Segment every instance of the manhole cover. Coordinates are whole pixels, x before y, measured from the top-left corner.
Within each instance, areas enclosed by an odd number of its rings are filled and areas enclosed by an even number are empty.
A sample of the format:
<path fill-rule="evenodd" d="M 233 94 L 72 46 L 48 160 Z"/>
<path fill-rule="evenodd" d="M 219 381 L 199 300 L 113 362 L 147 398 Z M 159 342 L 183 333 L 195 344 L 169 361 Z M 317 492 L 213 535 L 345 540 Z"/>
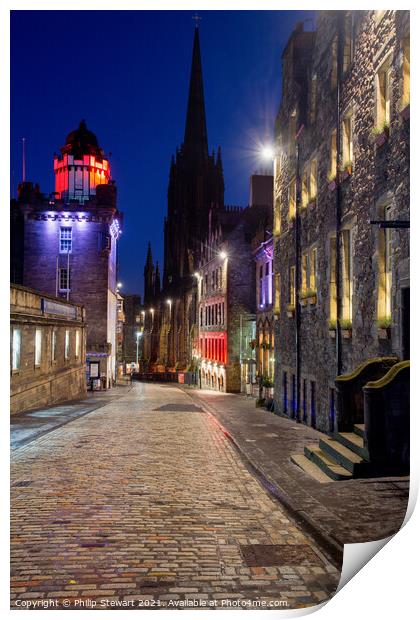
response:
<path fill-rule="evenodd" d="M 309 545 L 271 545 L 258 544 L 254 545 L 240 545 L 241 551 L 244 559 L 247 566 L 256 566 L 260 567 L 269 566 L 287 566 L 307 564 L 314 565 L 322 565 L 319 557 L 314 552 Z"/>
<path fill-rule="evenodd" d="M 184 404 L 165 404 L 167 405 L 163 405 L 160 407 L 153 410 L 156 411 L 160 411 L 189 412 L 203 412 L 202 408 L 198 407 L 194 405 Z"/>
<path fill-rule="evenodd" d="M 21 481 L 11 485 L 14 487 L 27 487 L 31 485 L 32 481 Z"/>

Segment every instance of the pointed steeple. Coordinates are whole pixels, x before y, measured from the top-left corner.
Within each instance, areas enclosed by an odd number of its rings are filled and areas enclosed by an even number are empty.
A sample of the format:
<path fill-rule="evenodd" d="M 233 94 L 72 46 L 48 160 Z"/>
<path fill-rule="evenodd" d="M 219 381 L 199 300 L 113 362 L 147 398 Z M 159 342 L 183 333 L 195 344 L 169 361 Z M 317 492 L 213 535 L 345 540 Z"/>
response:
<path fill-rule="evenodd" d="M 186 121 L 184 140 L 184 148 L 188 151 L 192 151 L 196 154 L 208 156 L 208 147 L 206 123 L 203 82 L 198 25 L 196 26 L 194 36 L 193 52 L 190 79 L 189 94 Z"/>
<path fill-rule="evenodd" d="M 152 255 L 151 244 L 149 240 L 148 245 L 147 255 L 146 262 L 146 267 L 150 267 L 151 265 L 153 268 L 153 260 Z"/>

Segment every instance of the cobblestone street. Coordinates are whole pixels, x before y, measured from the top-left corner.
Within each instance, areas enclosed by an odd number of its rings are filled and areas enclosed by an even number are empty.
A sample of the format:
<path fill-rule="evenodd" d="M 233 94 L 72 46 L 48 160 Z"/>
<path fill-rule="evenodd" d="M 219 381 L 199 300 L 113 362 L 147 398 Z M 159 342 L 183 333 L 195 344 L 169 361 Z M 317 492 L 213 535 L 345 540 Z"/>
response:
<path fill-rule="evenodd" d="M 197 605 L 222 608 L 237 605 L 251 609 L 250 601 L 272 607 L 287 606 L 291 608 L 314 605 L 330 597 L 337 587 L 340 575 L 318 547 L 294 524 L 278 502 L 271 498 L 249 471 L 239 455 L 209 414 L 177 387 L 138 384 L 122 397 L 35 439 L 12 453 L 12 518 L 11 531 L 12 585 L 12 607 L 38 607 L 49 598 L 51 606 L 102 607 L 122 604 L 138 608 L 173 608 Z"/>

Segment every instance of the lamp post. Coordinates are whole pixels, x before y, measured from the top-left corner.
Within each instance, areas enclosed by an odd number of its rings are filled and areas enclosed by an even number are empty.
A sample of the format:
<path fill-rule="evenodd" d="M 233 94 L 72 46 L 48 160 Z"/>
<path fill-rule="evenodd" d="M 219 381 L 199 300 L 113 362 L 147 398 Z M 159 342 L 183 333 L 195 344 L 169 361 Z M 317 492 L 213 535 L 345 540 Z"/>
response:
<path fill-rule="evenodd" d="M 140 339 L 142 336 L 142 332 L 138 331 L 136 333 L 136 364 L 138 369 L 139 359 L 139 343 Z"/>

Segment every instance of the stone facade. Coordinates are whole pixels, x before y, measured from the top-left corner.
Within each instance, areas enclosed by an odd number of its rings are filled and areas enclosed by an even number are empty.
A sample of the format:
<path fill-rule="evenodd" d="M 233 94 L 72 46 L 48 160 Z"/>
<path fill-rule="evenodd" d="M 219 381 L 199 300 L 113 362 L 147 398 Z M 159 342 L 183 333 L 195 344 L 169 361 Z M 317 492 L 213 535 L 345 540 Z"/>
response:
<path fill-rule="evenodd" d="M 12 285 L 10 291 L 11 332 L 10 341 L 11 391 L 10 401 L 12 414 L 86 396 L 85 355 L 86 328 L 85 313 L 83 306 L 61 300 L 18 285 Z"/>
<path fill-rule="evenodd" d="M 199 286 L 199 341 L 198 352 L 201 387 L 231 392 L 245 391 L 245 385 L 255 382 L 256 366 L 255 355 L 255 266 L 251 249 L 252 237 L 260 222 L 269 223 L 271 210 L 270 206 L 250 206 L 244 209 L 226 206 L 211 211 L 208 235 L 203 244 L 197 279 Z"/>
<path fill-rule="evenodd" d="M 274 194 L 274 266 L 279 302 L 276 332 L 275 404 L 278 412 L 298 419 L 325 431 L 333 431 L 335 418 L 335 376 L 351 370 L 367 358 L 392 354 L 402 358 L 409 358 L 409 235 L 406 229 L 382 228 L 371 221 L 409 220 L 409 11 L 390 11 L 319 12 L 316 32 L 305 32 L 301 23 L 293 32 L 283 54 L 283 79 L 282 100 L 276 123 L 276 148 Z"/>
<path fill-rule="evenodd" d="M 39 189 L 31 183 L 24 183 L 19 186 L 18 199 L 11 202 L 12 253 L 12 281 L 45 293 L 58 296 L 72 302 L 83 304 L 86 310 L 87 350 L 87 362 L 99 361 L 103 387 L 109 387 L 115 378 L 117 345 L 116 334 L 117 308 L 117 285 L 116 281 L 117 257 L 117 244 L 121 230 L 122 214 L 118 211 L 116 203 L 116 186 L 111 182 L 92 188 L 88 198 L 83 192 L 77 197 L 68 198 L 66 193 L 58 190 L 65 182 L 56 171 L 56 192 L 48 196 L 40 193 Z M 81 157 L 79 150 L 89 154 L 93 148 L 98 157 L 103 152 L 97 145 L 96 137 L 92 133 L 79 128 L 69 135 L 62 150 L 69 154 L 74 139 L 74 157 Z M 67 166 L 66 170 L 69 175 L 73 174 L 73 166 Z"/>
<path fill-rule="evenodd" d="M 168 209 L 164 224 L 164 271 L 161 291 L 158 265 L 154 265 L 150 245 L 144 272 L 145 282 L 145 314 L 144 352 L 150 370 L 181 369 L 191 369 L 193 363 L 193 352 L 197 345 L 197 283 L 194 274 L 197 270 L 200 253 L 200 244 L 207 232 L 209 213 L 213 205 L 224 205 L 224 187 L 221 151 L 209 153 L 207 136 L 202 69 L 198 27 L 195 31 L 184 141 L 171 161 L 168 190 Z"/>

